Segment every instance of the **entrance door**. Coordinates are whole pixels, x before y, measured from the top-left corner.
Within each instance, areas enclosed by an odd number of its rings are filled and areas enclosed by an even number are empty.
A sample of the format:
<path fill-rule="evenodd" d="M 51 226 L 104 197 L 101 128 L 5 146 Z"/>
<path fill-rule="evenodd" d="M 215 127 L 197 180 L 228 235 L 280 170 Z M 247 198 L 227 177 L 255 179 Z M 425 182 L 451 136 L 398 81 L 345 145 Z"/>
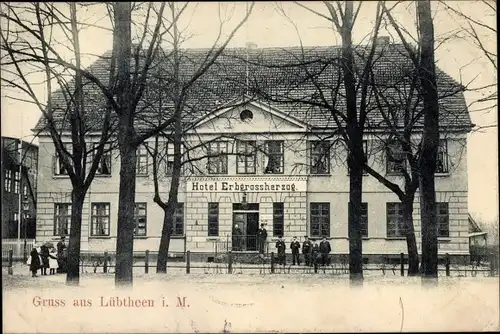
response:
<path fill-rule="evenodd" d="M 233 251 L 257 251 L 257 242 L 256 238 L 259 225 L 259 218 L 258 203 L 248 205 L 244 210 L 240 204 L 233 204 L 233 219 L 232 242 L 232 247 Z"/>
<path fill-rule="evenodd" d="M 247 250 L 250 251 L 256 251 L 257 249 L 257 240 L 256 240 L 258 229 L 258 218 L 259 214 L 255 212 L 248 212 L 250 213 L 246 213 L 246 219 L 247 221 L 246 226 L 247 238 L 246 242 Z"/>

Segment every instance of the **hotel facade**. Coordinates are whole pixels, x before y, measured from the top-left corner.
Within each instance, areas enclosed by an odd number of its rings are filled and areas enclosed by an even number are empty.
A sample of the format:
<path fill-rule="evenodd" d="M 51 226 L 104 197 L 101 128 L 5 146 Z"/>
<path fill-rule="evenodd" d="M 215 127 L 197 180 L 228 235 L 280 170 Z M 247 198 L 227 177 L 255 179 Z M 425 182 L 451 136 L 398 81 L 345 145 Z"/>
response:
<path fill-rule="evenodd" d="M 256 252 L 256 234 L 260 224 L 265 222 L 269 241 L 273 242 L 281 234 L 288 243 L 295 236 L 302 240 L 305 235 L 317 239 L 325 236 L 330 239 L 333 254 L 348 254 L 348 225 L 349 173 L 346 164 L 347 152 L 341 141 L 331 136 L 332 131 L 320 117 L 256 98 L 246 99 L 243 94 L 225 107 L 219 107 L 229 99 L 219 96 L 213 105 L 219 105 L 197 118 L 192 128 L 185 133 L 183 141 L 183 165 L 170 251 L 212 253 L 222 245 L 234 251 Z M 453 110 L 460 114 L 459 123 L 447 124 L 444 119 L 438 155 L 438 172 L 436 176 L 436 197 L 438 204 L 439 253 L 455 256 L 469 256 L 467 168 L 467 137 L 471 124 L 463 96 L 460 92 L 458 97 L 442 102 L 453 104 Z M 114 251 L 116 246 L 119 179 L 119 162 L 118 149 L 105 154 L 84 202 L 81 249 L 95 251 Z M 363 255 L 394 255 L 407 252 L 401 204 L 397 196 L 369 174 L 363 176 L 362 221 Z M 49 240 L 68 234 L 71 210 L 71 186 L 69 178 L 60 163 L 50 137 L 42 134 L 39 138 L 37 241 Z M 158 251 L 163 221 L 163 211 L 153 200 L 152 160 L 143 144 L 138 150 L 136 190 L 136 222 L 134 251 Z M 387 131 L 378 126 L 366 130 L 363 144 L 370 166 L 392 182 L 404 189 L 404 179 L 397 171 L 408 166 L 385 149 L 380 149 L 380 142 L 388 138 Z M 168 196 L 173 156 L 172 147 L 166 140 L 160 144 L 163 158 L 159 166 L 160 192 L 165 202 Z M 416 192 L 413 215 L 418 246 L 420 251 L 420 205 Z M 233 243 L 235 232 L 242 236 L 243 242 Z M 262 49 L 261 56 L 271 54 L 270 50 Z M 154 148 L 154 140 L 144 143 Z M 417 142 L 420 132 L 415 131 L 414 137 Z M 276 251 L 271 243 L 269 251 Z"/>

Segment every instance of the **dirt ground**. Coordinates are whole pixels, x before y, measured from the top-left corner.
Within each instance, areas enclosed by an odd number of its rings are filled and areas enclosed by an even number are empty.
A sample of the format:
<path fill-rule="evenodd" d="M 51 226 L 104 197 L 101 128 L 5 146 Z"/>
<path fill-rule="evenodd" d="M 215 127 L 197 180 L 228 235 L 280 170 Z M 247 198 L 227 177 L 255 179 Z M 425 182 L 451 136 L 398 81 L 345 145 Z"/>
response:
<path fill-rule="evenodd" d="M 152 271 L 148 274 L 138 268 L 134 273 L 134 288 L 120 289 L 114 287 L 114 275 L 88 273 L 81 276 L 80 287 L 66 287 L 63 274 L 31 278 L 24 265 L 16 265 L 13 275 L 7 275 L 7 269 L 3 269 L 3 332 L 43 333 L 162 332 L 250 332 L 415 331 L 478 331 L 499 329 L 499 277 L 440 277 L 438 284 L 433 286 L 423 285 L 420 279 L 394 275 L 366 274 L 363 287 L 350 287 L 347 275 L 296 273 L 288 274 L 250 273 L 218 274 L 200 268 L 187 276 L 185 269 L 171 270 L 168 275 L 158 275 Z M 136 304 L 132 306 L 125 305 L 111 306 L 115 298 Z"/>

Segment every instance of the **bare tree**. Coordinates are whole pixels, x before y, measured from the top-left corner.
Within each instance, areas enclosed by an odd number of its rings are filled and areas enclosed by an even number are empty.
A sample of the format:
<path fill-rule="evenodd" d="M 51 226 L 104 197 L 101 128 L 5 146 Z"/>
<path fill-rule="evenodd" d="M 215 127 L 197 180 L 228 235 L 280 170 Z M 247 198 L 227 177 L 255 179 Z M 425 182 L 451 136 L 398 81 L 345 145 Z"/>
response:
<path fill-rule="evenodd" d="M 2 86 L 11 88 L 27 96 L 20 101 L 36 104 L 44 117 L 39 125 L 40 131 L 50 135 L 56 150 L 56 157 L 61 169 L 70 177 L 72 188 L 71 195 L 72 203 L 70 233 L 67 267 L 67 284 L 79 284 L 79 262 L 83 203 L 87 192 L 102 161 L 106 143 L 109 141 L 112 131 L 111 122 L 111 107 L 100 104 L 101 118 L 96 127 L 95 120 L 96 116 L 86 109 L 84 105 L 97 102 L 84 94 L 84 87 L 87 83 L 83 81 L 79 35 L 79 27 L 81 23 L 77 18 L 77 4 L 71 3 L 69 8 L 53 4 L 34 3 L 17 5 L 5 4 L 0 16 L 4 22 L 0 34 L 2 41 Z M 62 55 L 56 51 L 57 41 L 52 37 L 55 32 L 64 34 L 67 38 L 67 46 L 74 56 L 75 64 L 64 61 Z M 34 73 L 44 78 L 47 96 L 41 98 L 36 92 L 37 86 L 29 79 Z M 93 141 L 89 134 L 94 131 L 99 131 L 98 141 Z M 59 84 L 59 90 L 52 94 L 53 83 Z M 113 67 L 111 65 L 109 83 L 112 88 Z M 115 58 L 111 55 L 111 64 Z M 47 98 L 47 104 L 42 100 Z"/>

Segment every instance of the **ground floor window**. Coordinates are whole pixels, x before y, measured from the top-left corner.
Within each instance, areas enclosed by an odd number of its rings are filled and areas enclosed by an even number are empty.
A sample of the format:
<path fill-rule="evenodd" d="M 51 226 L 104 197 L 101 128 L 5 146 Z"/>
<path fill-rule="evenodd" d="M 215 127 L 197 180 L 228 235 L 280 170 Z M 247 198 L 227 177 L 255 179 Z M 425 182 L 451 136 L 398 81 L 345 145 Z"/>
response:
<path fill-rule="evenodd" d="M 213 202 L 209 203 L 208 204 L 208 236 L 218 236 L 219 234 L 219 203 Z"/>
<path fill-rule="evenodd" d="M 174 219 L 172 232 L 171 236 L 183 236 L 184 234 L 184 203 L 177 203 L 177 206 L 174 215 Z"/>
<path fill-rule="evenodd" d="M 368 238 L 368 203 L 364 202 L 362 203 L 361 204 L 361 236 L 366 238 L 367 236 Z"/>
<path fill-rule="evenodd" d="M 403 216 L 403 203 L 387 203 L 387 237 L 405 237 L 405 224 Z"/>
<path fill-rule="evenodd" d="M 54 236 L 65 236 L 69 234 L 69 229 L 71 218 L 71 203 L 54 203 Z"/>
<path fill-rule="evenodd" d="M 277 202 L 273 203 L 273 235 L 276 236 L 283 236 L 284 230 L 284 203 L 280 202 Z"/>
<path fill-rule="evenodd" d="M 92 210 L 91 221 L 91 236 L 110 236 L 110 203 L 92 203 L 91 206 Z"/>
<path fill-rule="evenodd" d="M 310 233 L 312 237 L 324 237 L 322 236 L 330 237 L 330 203 L 310 203 L 311 225 Z"/>
<path fill-rule="evenodd" d="M 438 226 L 438 236 L 441 237 L 449 237 L 449 216 L 448 203 L 436 203 L 437 214 Z"/>
<path fill-rule="evenodd" d="M 135 220 L 134 235 L 137 236 L 146 236 L 147 234 L 147 203 L 136 203 L 135 206 L 135 214 L 134 218 Z"/>

